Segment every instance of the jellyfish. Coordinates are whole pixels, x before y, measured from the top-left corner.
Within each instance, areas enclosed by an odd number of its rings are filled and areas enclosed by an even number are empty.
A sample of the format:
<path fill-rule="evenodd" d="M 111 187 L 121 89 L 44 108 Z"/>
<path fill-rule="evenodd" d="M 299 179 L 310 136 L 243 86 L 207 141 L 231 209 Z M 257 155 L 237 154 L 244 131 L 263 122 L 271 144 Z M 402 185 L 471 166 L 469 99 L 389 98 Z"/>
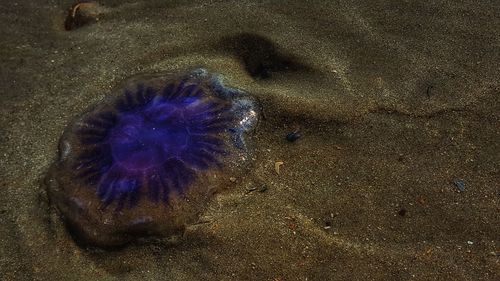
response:
<path fill-rule="evenodd" d="M 252 149 L 245 139 L 259 118 L 254 99 L 242 91 L 225 86 L 220 75 L 210 75 L 206 70 L 200 69 L 183 76 L 143 76 L 132 78 L 102 101 L 78 117 L 66 128 L 59 142 L 59 154 L 45 180 L 49 197 L 78 243 L 88 246 L 111 247 L 124 245 L 139 238 L 155 236 L 165 237 L 182 233 L 186 225 L 194 222 L 205 208 L 213 194 L 229 185 L 229 177 L 242 176 L 251 164 Z"/>

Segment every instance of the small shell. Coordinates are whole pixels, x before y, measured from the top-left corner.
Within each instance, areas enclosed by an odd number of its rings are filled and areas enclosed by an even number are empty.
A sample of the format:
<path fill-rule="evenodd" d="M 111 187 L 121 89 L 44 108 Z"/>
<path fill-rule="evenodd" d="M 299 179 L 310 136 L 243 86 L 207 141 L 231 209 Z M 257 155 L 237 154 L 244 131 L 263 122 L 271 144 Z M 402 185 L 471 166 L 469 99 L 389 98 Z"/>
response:
<path fill-rule="evenodd" d="M 280 172 L 280 167 L 285 163 L 281 161 L 277 161 L 274 166 L 275 167 L 275 171 L 279 176 Z"/>

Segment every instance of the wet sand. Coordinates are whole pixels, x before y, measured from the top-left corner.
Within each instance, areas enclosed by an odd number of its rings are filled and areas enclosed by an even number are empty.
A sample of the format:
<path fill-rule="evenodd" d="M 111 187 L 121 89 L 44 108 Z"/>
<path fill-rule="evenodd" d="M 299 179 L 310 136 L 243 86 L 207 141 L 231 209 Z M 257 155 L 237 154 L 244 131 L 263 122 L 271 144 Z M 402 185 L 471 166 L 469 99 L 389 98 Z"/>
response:
<path fill-rule="evenodd" d="M 0 195 L 0 280 L 444 280 L 500 280 L 500 196 L 499 192 L 500 134 L 500 51 L 500 5 L 494 1 L 378 1 L 345 3 L 341 1 L 159 1 L 102 1 L 98 21 L 66 32 L 63 25 L 72 1 L 22 1 L 0 3 Z M 224 75 L 227 84 L 244 90 L 259 100 L 263 113 L 258 128 L 248 137 L 257 153 L 252 170 L 215 196 L 197 225 L 190 225 L 183 238 L 136 243 L 118 251 L 90 251 L 77 246 L 48 202 L 42 179 L 56 156 L 58 140 L 66 125 L 88 107 L 104 98 L 111 90 L 129 77 L 149 73 L 181 73 L 200 67 Z M 302 137 L 290 143 L 284 137 L 297 129 Z M 466 184 L 462 193 L 454 182 Z M 277 174 L 275 162 L 284 162 Z"/>

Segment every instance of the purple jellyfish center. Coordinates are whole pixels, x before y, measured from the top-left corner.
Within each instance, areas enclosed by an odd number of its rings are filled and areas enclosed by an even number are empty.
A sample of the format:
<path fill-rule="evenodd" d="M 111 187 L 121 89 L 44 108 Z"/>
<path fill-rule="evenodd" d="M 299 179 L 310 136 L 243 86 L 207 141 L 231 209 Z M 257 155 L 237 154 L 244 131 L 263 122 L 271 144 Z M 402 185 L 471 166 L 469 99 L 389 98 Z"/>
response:
<path fill-rule="evenodd" d="M 148 116 L 146 110 L 144 114 L 137 113 L 125 114 L 121 116 L 116 127 L 112 129 L 109 140 L 112 155 L 115 162 L 130 171 L 137 171 L 149 169 L 160 165 L 171 158 L 178 158 L 186 148 L 190 135 L 182 115 L 179 111 L 169 115 L 170 118 L 166 120 L 157 120 Z"/>

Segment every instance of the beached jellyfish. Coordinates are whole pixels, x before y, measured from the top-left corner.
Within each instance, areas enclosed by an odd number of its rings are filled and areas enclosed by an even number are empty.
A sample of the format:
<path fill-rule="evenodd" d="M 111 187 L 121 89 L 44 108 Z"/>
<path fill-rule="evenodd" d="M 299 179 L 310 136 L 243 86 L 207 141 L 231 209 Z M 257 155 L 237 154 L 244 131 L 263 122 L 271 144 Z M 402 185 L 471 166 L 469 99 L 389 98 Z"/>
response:
<path fill-rule="evenodd" d="M 203 210 L 214 191 L 227 186 L 230 177 L 241 176 L 250 164 L 251 149 L 244 139 L 257 120 L 256 104 L 246 93 L 222 85 L 220 76 L 209 75 L 205 70 L 198 70 L 181 77 L 139 77 L 131 80 L 101 103 L 79 117 L 67 128 L 60 140 L 59 157 L 52 167 L 46 179 L 49 197 L 58 209 L 77 241 L 85 244 L 105 247 L 122 245 L 139 237 L 150 236 L 165 236 L 181 233 L 185 225 L 193 222 Z"/>

